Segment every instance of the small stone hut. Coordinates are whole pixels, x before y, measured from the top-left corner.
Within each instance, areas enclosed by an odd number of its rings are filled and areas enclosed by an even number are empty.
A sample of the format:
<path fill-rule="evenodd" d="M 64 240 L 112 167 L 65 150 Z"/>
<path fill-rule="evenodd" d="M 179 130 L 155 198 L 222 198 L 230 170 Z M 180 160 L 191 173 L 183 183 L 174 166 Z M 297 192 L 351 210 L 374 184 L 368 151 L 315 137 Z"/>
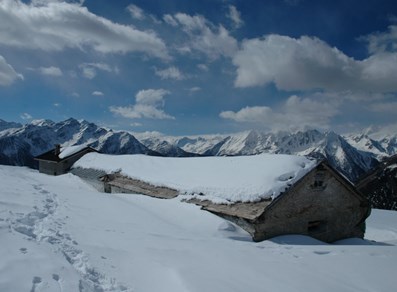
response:
<path fill-rule="evenodd" d="M 260 241 L 281 235 L 292 234 L 307 235 L 325 242 L 332 242 L 340 239 L 354 237 L 364 238 L 365 222 L 370 213 L 370 207 L 367 199 L 344 177 L 335 170 L 325 161 L 314 163 L 298 177 L 290 171 L 279 177 L 285 187 L 281 193 L 273 199 L 265 198 L 258 201 L 231 201 L 227 203 L 221 203 L 207 199 L 205 186 L 202 193 L 198 193 L 192 198 L 185 194 L 184 199 L 189 203 L 193 203 L 212 213 L 235 223 L 250 233 L 254 241 Z M 138 193 L 160 198 L 172 198 L 178 196 L 181 192 L 172 185 L 167 185 L 163 183 L 159 187 L 152 180 L 154 175 L 158 177 L 167 176 L 169 181 L 173 176 L 173 167 L 177 168 L 179 163 L 170 160 L 158 161 L 162 158 L 126 157 L 121 158 L 119 165 L 115 157 L 110 157 L 114 162 L 114 168 L 119 170 L 105 175 L 99 178 L 103 183 L 103 191 L 107 192 L 128 193 L 134 194 Z M 108 167 L 110 160 L 97 164 L 103 158 L 89 155 L 78 162 L 76 169 L 85 172 Z M 175 171 L 175 181 L 183 180 L 184 171 L 188 172 L 187 165 L 192 165 L 192 169 L 208 164 L 208 169 L 220 166 L 210 159 L 203 161 L 203 157 L 196 160 L 181 164 L 185 167 Z M 244 160 L 231 158 L 223 165 L 245 174 Z M 144 175 L 140 178 L 133 178 L 120 172 L 120 166 L 127 161 L 136 175 L 147 173 L 147 180 Z M 258 157 L 250 157 L 248 167 L 266 168 L 262 163 L 267 161 L 267 157 Z M 202 170 L 195 171 L 195 181 Z M 211 170 L 210 175 L 217 174 L 222 175 Z M 188 158 L 174 158 L 184 161 Z M 276 156 L 271 159 L 283 159 Z M 137 170 L 133 169 L 135 163 Z M 201 172 L 203 177 L 207 175 Z M 161 174 L 152 174 L 156 172 Z"/>
<path fill-rule="evenodd" d="M 260 241 L 281 235 L 290 234 L 296 234 L 307 235 L 325 242 L 332 242 L 340 239 L 354 237 L 363 238 L 365 231 L 365 221 L 371 212 L 368 200 L 354 188 L 352 184 L 324 161 L 322 161 L 312 170 L 274 200 L 265 200 L 253 203 L 215 204 L 209 201 L 202 201 L 195 199 L 189 201 L 198 205 L 204 209 L 218 215 L 235 223 L 250 233 L 254 241 Z"/>
<path fill-rule="evenodd" d="M 39 172 L 51 175 L 59 175 L 67 173 L 70 169 L 73 164 L 83 156 L 88 153 L 93 152 L 98 152 L 92 148 L 87 146 L 81 145 L 66 147 L 62 147 L 58 143 L 55 148 L 36 157 L 34 159 L 39 162 Z"/>

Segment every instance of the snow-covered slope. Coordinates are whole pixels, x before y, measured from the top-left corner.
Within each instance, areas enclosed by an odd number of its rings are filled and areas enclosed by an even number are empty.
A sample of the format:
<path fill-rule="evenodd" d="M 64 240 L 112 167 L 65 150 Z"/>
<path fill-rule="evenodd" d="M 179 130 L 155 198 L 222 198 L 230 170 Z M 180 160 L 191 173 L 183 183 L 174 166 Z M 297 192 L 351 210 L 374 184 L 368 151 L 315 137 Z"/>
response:
<path fill-rule="evenodd" d="M 345 138 L 348 143 L 357 149 L 366 152 L 373 153 L 378 160 L 381 160 L 386 157 L 394 154 L 395 150 L 392 149 L 392 144 L 393 142 L 384 137 L 379 141 L 372 139 L 366 134 L 353 134 L 345 136 Z M 396 145 L 397 147 L 397 142 Z"/>
<path fill-rule="evenodd" d="M 361 133 L 355 133 L 345 136 L 349 143 L 353 146 L 360 150 L 371 152 L 381 160 L 388 156 L 391 156 L 397 154 L 397 136 L 395 127 L 387 127 L 383 128 L 375 127 L 369 127 Z"/>
<path fill-rule="evenodd" d="M 394 291 L 397 284 L 395 273 L 397 266 L 397 212 L 374 210 L 368 220 L 365 240 L 350 239 L 331 244 L 326 244 L 304 236 L 284 236 L 257 243 L 251 241 L 249 235 L 234 225 L 210 213 L 201 210 L 196 206 L 175 200 L 162 200 L 136 195 L 98 193 L 70 174 L 55 177 L 47 176 L 25 168 L 0 166 L 0 182 L 2 186 L 0 197 L 0 291 L 68 292 L 121 291 L 156 291 L 191 292 L 248 291 L 252 292 L 269 291 L 285 292 L 310 291 Z"/>
<path fill-rule="evenodd" d="M 199 156 L 199 154 L 193 153 L 188 152 L 170 142 L 166 140 L 161 136 L 156 137 L 154 136 L 147 137 L 146 135 L 139 135 L 139 133 L 136 137 L 140 142 L 148 148 L 164 156 L 171 157 L 190 157 Z"/>
<path fill-rule="evenodd" d="M 306 155 L 317 157 L 325 157 L 331 165 L 338 170 L 348 178 L 353 181 L 355 181 L 371 169 L 377 165 L 377 161 L 369 152 L 360 151 L 353 147 L 342 137 L 333 132 L 329 132 L 324 134 L 323 138 L 311 147 L 295 154 Z"/>
<path fill-rule="evenodd" d="M 218 151 L 218 146 L 223 145 L 225 139 L 226 139 L 230 136 L 224 135 L 206 135 L 202 136 L 177 137 L 164 137 L 164 139 L 170 143 L 175 145 L 190 153 L 195 153 L 203 155 L 213 156 L 217 155 Z"/>
<path fill-rule="evenodd" d="M 18 128 L 22 126 L 21 124 L 12 122 L 7 122 L 1 119 L 0 120 L 0 132 L 4 130 L 14 128 Z"/>

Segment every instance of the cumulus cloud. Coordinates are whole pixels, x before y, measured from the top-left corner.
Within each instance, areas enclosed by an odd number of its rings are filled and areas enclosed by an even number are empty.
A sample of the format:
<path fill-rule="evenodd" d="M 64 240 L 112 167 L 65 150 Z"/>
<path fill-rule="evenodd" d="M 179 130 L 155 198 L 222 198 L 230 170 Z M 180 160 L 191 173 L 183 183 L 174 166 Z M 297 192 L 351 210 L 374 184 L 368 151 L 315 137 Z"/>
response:
<path fill-rule="evenodd" d="M 192 93 L 197 92 L 202 90 L 200 89 L 202 88 L 195 86 L 197 87 L 192 87 L 188 90 Z"/>
<path fill-rule="evenodd" d="M 93 94 L 91 95 L 96 96 L 104 96 L 104 93 L 100 91 L 95 91 L 91 93 Z"/>
<path fill-rule="evenodd" d="M 361 61 L 356 60 L 347 56 L 339 50 L 330 46 L 318 38 L 303 36 L 297 39 L 286 36 L 274 35 L 269 35 L 263 38 L 257 38 L 243 41 L 241 50 L 233 58 L 233 62 L 237 69 L 236 87 L 245 87 L 266 85 L 273 82 L 280 90 L 300 90 L 323 89 L 331 91 L 343 91 L 348 90 L 390 92 L 397 90 L 397 84 L 393 76 L 397 76 L 397 54 L 388 52 L 380 53 Z"/>
<path fill-rule="evenodd" d="M 143 20 L 147 19 L 147 18 L 151 20 L 155 23 L 157 24 L 161 24 L 162 23 L 161 20 L 157 19 L 153 14 L 148 14 L 141 8 L 136 5 L 132 4 L 131 3 L 128 7 L 127 5 L 127 11 L 130 13 L 131 17 L 137 20 Z"/>
<path fill-rule="evenodd" d="M 247 106 L 236 112 L 230 111 L 224 111 L 220 113 L 220 117 L 233 120 L 237 122 L 261 122 L 263 121 L 273 114 L 271 108 L 264 106 L 255 106 L 251 107 Z"/>
<path fill-rule="evenodd" d="M 28 113 L 22 113 L 20 116 L 21 119 L 26 120 L 32 119 L 32 116 Z"/>
<path fill-rule="evenodd" d="M 49 76 L 58 77 L 62 76 L 63 74 L 63 73 L 60 68 L 52 66 L 48 67 L 42 67 L 38 68 L 38 70 L 41 74 Z"/>
<path fill-rule="evenodd" d="M 178 26 L 178 22 L 176 21 L 172 15 L 168 14 L 164 15 L 163 18 L 164 22 L 165 22 L 170 25 L 175 27 Z"/>
<path fill-rule="evenodd" d="M 368 42 L 368 49 L 370 53 L 374 53 L 392 51 L 396 52 L 397 50 L 397 25 L 390 25 L 387 32 L 379 32 L 371 34 L 367 36 L 362 37 L 361 40 Z"/>
<path fill-rule="evenodd" d="M 19 0 L 2 0 L 0 4 L 0 44 L 7 46 L 48 51 L 59 51 L 69 47 L 82 50 L 89 48 L 102 53 L 119 53 L 138 52 L 164 59 L 169 58 L 165 43 L 153 32 L 141 31 L 130 26 L 115 23 L 105 18 L 96 15 L 90 12 L 79 3 L 73 3 L 53 1 L 43 1 L 39 4 L 32 2 L 27 4 Z"/>
<path fill-rule="evenodd" d="M 112 113 L 119 115 L 126 118 L 137 119 L 145 118 L 156 119 L 175 119 L 174 117 L 164 112 L 164 108 L 165 104 L 164 97 L 170 93 L 169 91 L 162 89 L 148 89 L 146 90 L 142 90 L 137 93 L 135 97 L 136 103 L 132 105 L 124 107 L 118 106 L 112 106 L 109 108 Z"/>
<path fill-rule="evenodd" d="M 23 75 L 17 73 L 12 66 L 8 64 L 4 57 L 0 55 L 0 86 L 6 86 L 10 85 L 14 82 L 19 79 L 23 79 Z"/>
<path fill-rule="evenodd" d="M 208 71 L 209 69 L 207 65 L 205 64 L 198 64 L 197 66 L 200 70 L 204 71 Z"/>
<path fill-rule="evenodd" d="M 112 72 L 118 73 L 118 68 L 113 68 L 108 65 L 109 64 L 103 63 L 82 63 L 84 64 L 80 64 L 79 67 L 82 71 L 83 76 L 86 78 L 91 79 L 95 78 L 97 74 L 97 70 L 99 70 L 111 73 Z"/>
<path fill-rule="evenodd" d="M 238 46 L 236 39 L 229 35 L 229 31 L 221 25 L 215 26 L 204 17 L 200 15 L 193 16 L 183 13 L 178 13 L 172 16 L 170 15 L 165 15 L 163 19 L 167 23 L 173 26 L 178 26 L 186 33 L 190 40 L 186 44 L 182 45 L 180 52 L 189 53 L 195 50 L 205 54 L 211 59 L 216 59 L 222 56 L 227 57 L 232 57 L 237 50 Z"/>
<path fill-rule="evenodd" d="M 235 27 L 235 28 L 239 28 L 242 26 L 243 22 L 242 18 L 241 20 L 241 15 L 240 13 L 235 6 L 231 5 L 229 5 L 229 11 L 227 15 L 227 17 L 231 19 Z"/>
<path fill-rule="evenodd" d="M 82 73 L 84 77 L 88 79 L 92 79 L 96 77 L 97 73 L 98 72 L 94 69 L 96 68 L 90 67 L 81 67 Z"/>
<path fill-rule="evenodd" d="M 177 67 L 173 66 L 170 67 L 162 70 L 157 70 L 159 69 L 155 68 L 155 74 L 163 79 L 170 79 L 179 80 L 183 80 L 187 78 Z"/>
<path fill-rule="evenodd" d="M 64 2 L 75 3 L 82 4 L 86 1 L 84 0 L 31 0 L 31 4 L 32 3 L 35 5 L 45 5 L 51 2 Z"/>
<path fill-rule="evenodd" d="M 128 12 L 130 13 L 131 17 L 138 20 L 142 20 L 145 19 L 145 14 L 143 10 L 139 7 L 133 4 L 130 4 L 127 8 Z"/>
<path fill-rule="evenodd" d="M 339 103 L 334 101 L 330 101 L 307 98 L 301 98 L 293 94 L 279 109 L 274 109 L 264 106 L 245 107 L 236 112 L 232 111 L 224 111 L 220 113 L 220 117 L 242 123 L 253 123 L 268 127 L 274 130 L 281 130 L 302 129 L 315 126 L 319 128 L 329 128 L 330 120 L 339 113 Z"/>

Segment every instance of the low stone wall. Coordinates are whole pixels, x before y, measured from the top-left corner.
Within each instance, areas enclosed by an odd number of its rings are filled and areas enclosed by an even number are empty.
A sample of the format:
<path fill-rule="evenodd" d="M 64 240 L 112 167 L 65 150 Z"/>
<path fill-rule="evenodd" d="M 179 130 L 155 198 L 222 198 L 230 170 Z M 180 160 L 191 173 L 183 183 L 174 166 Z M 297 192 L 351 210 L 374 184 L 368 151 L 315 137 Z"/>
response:
<path fill-rule="evenodd" d="M 108 181 L 104 181 L 104 188 L 105 192 L 112 193 L 134 193 L 146 195 L 153 197 L 165 199 L 169 199 L 174 198 L 178 196 L 178 191 L 170 188 L 164 187 L 160 187 L 149 184 L 140 180 L 130 178 L 117 175 L 114 175 L 114 177 Z"/>

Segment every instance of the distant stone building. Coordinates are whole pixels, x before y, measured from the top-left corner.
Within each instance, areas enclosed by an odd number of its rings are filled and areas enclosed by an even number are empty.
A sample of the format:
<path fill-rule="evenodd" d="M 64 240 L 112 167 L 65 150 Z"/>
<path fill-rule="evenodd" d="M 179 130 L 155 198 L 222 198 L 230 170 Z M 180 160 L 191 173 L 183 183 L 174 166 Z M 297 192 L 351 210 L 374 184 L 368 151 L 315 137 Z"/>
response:
<path fill-rule="evenodd" d="M 51 175 L 59 175 L 67 173 L 70 169 L 73 164 L 83 156 L 88 153 L 93 152 L 98 152 L 94 149 L 83 145 L 74 146 L 63 148 L 59 145 L 55 145 L 55 148 L 34 158 L 35 160 L 39 162 L 39 172 Z"/>

